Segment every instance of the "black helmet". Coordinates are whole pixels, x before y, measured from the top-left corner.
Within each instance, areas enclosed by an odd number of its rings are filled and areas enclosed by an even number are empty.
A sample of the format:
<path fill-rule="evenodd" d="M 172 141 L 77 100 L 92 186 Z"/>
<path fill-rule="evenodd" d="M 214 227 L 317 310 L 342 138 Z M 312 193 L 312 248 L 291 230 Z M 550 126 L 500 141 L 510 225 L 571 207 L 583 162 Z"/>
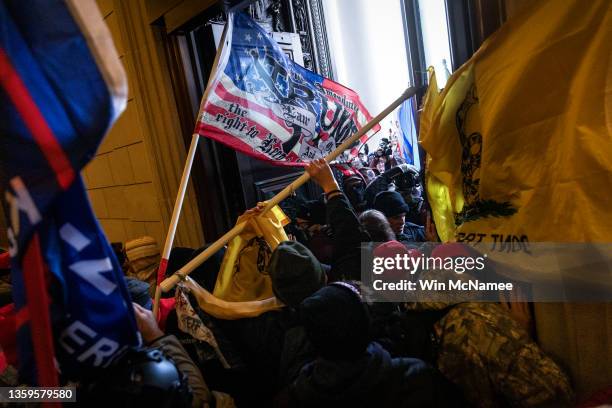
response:
<path fill-rule="evenodd" d="M 78 392 L 79 401 L 86 406 L 99 406 L 112 404 L 113 408 L 122 407 L 147 406 L 164 407 L 191 407 L 192 394 L 185 375 L 180 372 L 172 361 L 167 358 L 159 349 L 145 349 L 141 348 L 130 350 L 123 356 L 109 367 L 100 371 L 94 380 L 82 385 Z"/>
<path fill-rule="evenodd" d="M 422 193 L 423 189 L 419 173 L 409 171 L 399 175 L 393 179 L 396 188 L 395 190 L 400 193 L 406 202 L 410 207 L 412 212 L 416 213 L 420 211 L 421 206 L 423 202 Z"/>

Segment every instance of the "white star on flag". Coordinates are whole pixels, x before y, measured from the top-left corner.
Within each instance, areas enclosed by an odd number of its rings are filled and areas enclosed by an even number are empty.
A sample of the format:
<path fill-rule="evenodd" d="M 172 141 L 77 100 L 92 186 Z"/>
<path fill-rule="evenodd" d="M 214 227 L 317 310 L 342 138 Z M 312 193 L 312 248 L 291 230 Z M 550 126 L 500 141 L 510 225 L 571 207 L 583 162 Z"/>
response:
<path fill-rule="evenodd" d="M 257 38 L 260 40 L 264 37 L 260 34 L 262 33 L 257 33 Z"/>
<path fill-rule="evenodd" d="M 250 34 L 246 34 L 245 36 L 245 40 L 249 42 L 251 41 L 251 36 Z"/>

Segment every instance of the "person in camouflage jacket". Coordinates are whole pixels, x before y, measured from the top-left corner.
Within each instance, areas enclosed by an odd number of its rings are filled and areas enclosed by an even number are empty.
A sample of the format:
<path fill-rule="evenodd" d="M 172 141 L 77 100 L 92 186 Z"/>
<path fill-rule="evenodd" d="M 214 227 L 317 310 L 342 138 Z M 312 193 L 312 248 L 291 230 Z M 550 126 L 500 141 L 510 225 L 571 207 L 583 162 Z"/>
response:
<path fill-rule="evenodd" d="M 477 293 L 464 292 L 432 301 L 425 299 L 406 304 L 406 309 L 424 311 L 445 310 L 444 315 L 432 325 L 435 342 L 437 367 L 446 377 L 461 388 L 467 400 L 476 407 L 572 407 L 574 395 L 568 376 L 533 340 L 525 329 L 499 303 L 477 301 Z M 450 279 L 470 280 L 468 273 L 459 275 L 451 271 L 433 270 L 421 273 L 420 279 L 436 279 L 441 282 Z"/>
<path fill-rule="evenodd" d="M 497 407 L 501 406 L 524 407 L 557 407 L 572 406 L 573 393 L 568 377 L 554 361 L 543 352 L 522 327 L 497 303 L 467 302 L 454 305 L 444 317 L 434 324 L 434 330 L 438 344 L 437 365 L 440 371 L 450 380 L 460 386 L 469 401 L 478 407 Z"/>

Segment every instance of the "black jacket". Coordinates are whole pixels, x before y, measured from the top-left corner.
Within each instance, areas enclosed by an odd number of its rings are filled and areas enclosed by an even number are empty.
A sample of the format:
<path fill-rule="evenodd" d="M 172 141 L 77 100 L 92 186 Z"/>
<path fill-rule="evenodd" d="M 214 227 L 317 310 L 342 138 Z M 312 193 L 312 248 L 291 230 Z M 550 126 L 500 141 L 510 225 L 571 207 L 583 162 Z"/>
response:
<path fill-rule="evenodd" d="M 328 223 L 332 230 L 333 240 L 333 258 L 332 267 L 328 277 L 330 281 L 345 280 L 361 280 L 361 274 L 360 268 L 361 262 L 361 243 L 370 241 L 369 234 L 362 229 L 358 219 L 349 201 L 342 193 L 331 198 L 327 203 L 327 215 Z"/>
<path fill-rule="evenodd" d="M 234 320 L 214 320 L 226 338 L 230 341 L 246 366 L 246 370 L 238 377 L 234 376 L 231 380 L 241 385 L 230 388 L 217 388 L 232 394 L 239 406 L 270 406 L 273 396 L 296 377 L 303 365 L 315 359 L 315 354 L 295 313 L 292 309 L 286 307 L 280 310 L 267 312 L 257 317 Z"/>
<path fill-rule="evenodd" d="M 411 244 L 423 242 L 426 242 L 424 227 L 410 222 L 406 222 L 402 233 L 397 235 L 397 240 L 403 243 L 407 244 Z"/>
<path fill-rule="evenodd" d="M 354 361 L 334 361 L 318 359 L 304 367 L 299 376 L 281 395 L 278 400 L 278 405 L 290 407 L 437 407 L 456 406 L 453 401 L 454 393 L 448 390 L 449 383 L 433 368 L 420 360 L 409 358 L 391 358 L 388 352 L 374 341 L 368 347 L 364 356 Z"/>

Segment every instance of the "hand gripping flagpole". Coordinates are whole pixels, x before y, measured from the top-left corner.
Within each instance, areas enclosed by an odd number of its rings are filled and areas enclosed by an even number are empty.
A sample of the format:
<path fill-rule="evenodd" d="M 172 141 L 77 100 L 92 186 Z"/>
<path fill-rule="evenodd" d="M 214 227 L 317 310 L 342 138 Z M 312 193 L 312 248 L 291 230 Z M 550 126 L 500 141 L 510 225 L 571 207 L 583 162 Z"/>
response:
<path fill-rule="evenodd" d="M 161 290 L 160 285 L 164 279 L 175 235 L 183 204 L 198 143 L 200 137 L 198 133 L 194 133 L 192 137 L 176 199 L 159 266 L 157 276 L 157 284 L 153 306 L 153 313 L 156 319 L 158 316 L 160 299 L 161 297 Z M 213 67 L 208 80 L 207 87 L 202 98 L 200 112 L 208 99 L 211 89 L 211 84 L 217 73 L 219 60 L 225 45 L 226 36 L 230 22 L 229 20 L 225 25 L 219 44 L 212 67 Z"/>
<path fill-rule="evenodd" d="M 160 287 L 163 292 L 169 291 L 178 283 L 220 249 L 232 239 L 241 233 L 247 222 L 242 222 L 234 227 L 188 263 L 171 276 L 166 279 L 161 283 Z M 325 157 L 326 162 L 330 162 L 336 158 L 356 141 L 369 131 L 394 110 L 404 101 L 417 93 L 418 88 L 411 87 L 405 90 L 403 94 L 357 132 L 347 139 L 333 151 Z M 259 216 L 264 214 L 276 205 L 289 196 L 301 186 L 309 180 L 310 175 L 306 172 L 299 177 L 268 201 Z"/>

